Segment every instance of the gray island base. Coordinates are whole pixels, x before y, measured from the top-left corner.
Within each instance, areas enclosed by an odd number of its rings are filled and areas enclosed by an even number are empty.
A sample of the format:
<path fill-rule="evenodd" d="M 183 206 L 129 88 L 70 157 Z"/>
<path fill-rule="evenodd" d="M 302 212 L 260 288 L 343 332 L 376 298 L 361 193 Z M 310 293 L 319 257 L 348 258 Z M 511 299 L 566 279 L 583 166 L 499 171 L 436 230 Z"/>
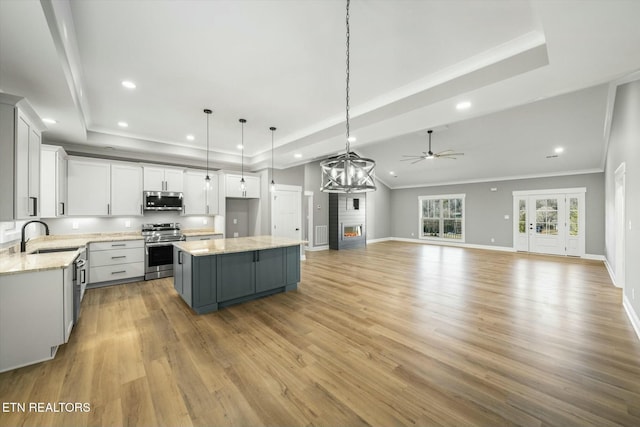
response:
<path fill-rule="evenodd" d="M 268 236 L 249 237 L 174 243 L 174 287 L 183 300 L 198 314 L 213 312 L 223 307 L 259 298 L 273 294 L 297 289 L 300 278 L 300 246 L 304 241 Z"/>

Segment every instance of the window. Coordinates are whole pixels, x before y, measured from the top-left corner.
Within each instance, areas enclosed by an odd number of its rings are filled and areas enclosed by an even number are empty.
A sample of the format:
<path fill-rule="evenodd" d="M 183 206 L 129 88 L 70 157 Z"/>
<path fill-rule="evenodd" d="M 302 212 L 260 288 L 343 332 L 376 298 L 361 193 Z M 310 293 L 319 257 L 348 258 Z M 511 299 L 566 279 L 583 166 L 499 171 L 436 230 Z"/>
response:
<path fill-rule="evenodd" d="M 458 241 L 464 241 L 464 194 L 457 195 L 419 196 L 420 233 L 419 237 L 422 239 L 438 239 Z"/>

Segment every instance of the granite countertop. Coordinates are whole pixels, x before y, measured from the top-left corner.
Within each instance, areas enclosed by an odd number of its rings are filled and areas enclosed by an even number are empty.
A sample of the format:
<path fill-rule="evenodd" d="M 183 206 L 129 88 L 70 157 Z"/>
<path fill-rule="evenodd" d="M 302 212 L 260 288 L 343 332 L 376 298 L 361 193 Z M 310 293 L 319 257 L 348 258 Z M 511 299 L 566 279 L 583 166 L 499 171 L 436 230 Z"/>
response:
<path fill-rule="evenodd" d="M 38 254 L 31 253 L 40 249 L 67 248 L 74 248 L 85 247 L 88 243 L 95 242 L 130 240 L 142 240 L 141 232 L 126 232 L 124 233 L 99 233 L 83 234 L 42 236 L 32 239 L 27 242 L 27 252 L 23 253 L 6 254 L 0 256 L 0 275 L 9 274 L 15 274 L 32 271 L 39 271 L 65 268 L 72 264 L 78 254 L 78 251 L 72 251 Z"/>
<path fill-rule="evenodd" d="M 175 242 L 173 243 L 177 248 L 194 256 L 202 256 L 241 252 L 291 246 L 304 244 L 305 241 L 279 237 L 269 236 L 255 236 L 251 237 L 247 237 L 220 239 L 214 240 L 184 242 Z"/>
<path fill-rule="evenodd" d="M 224 234 L 213 229 L 208 229 L 202 228 L 204 229 L 192 229 L 182 230 L 182 234 L 188 237 L 198 236 L 209 235 L 222 235 Z"/>

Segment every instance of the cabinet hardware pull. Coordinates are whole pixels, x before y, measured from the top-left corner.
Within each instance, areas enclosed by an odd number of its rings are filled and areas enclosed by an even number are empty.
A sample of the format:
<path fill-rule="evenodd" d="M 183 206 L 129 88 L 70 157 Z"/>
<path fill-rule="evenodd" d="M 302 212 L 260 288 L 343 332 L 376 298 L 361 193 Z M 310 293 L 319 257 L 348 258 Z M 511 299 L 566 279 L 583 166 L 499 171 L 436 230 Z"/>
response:
<path fill-rule="evenodd" d="M 182 253 L 184 252 L 180 251 L 178 253 L 178 264 L 182 264 L 183 263 L 182 258 Z"/>
<path fill-rule="evenodd" d="M 123 247 L 127 245 L 123 243 L 119 244 L 113 244 L 110 246 L 115 247 Z"/>
<path fill-rule="evenodd" d="M 117 259 L 126 258 L 126 256 L 112 256 L 111 259 Z"/>
<path fill-rule="evenodd" d="M 110 215 L 110 204 L 107 204 L 107 214 Z"/>
<path fill-rule="evenodd" d="M 62 210 L 61 215 L 65 215 L 65 203 L 63 202 L 61 202 Z"/>
<path fill-rule="evenodd" d="M 141 203 L 140 208 L 140 214 L 143 215 L 143 206 Z"/>
<path fill-rule="evenodd" d="M 126 273 L 126 270 L 120 270 L 122 271 L 117 271 L 111 272 L 112 276 L 114 274 Z"/>
<path fill-rule="evenodd" d="M 29 214 L 29 216 L 37 216 L 37 197 L 29 197 L 29 199 L 33 200 L 33 214 Z"/>
<path fill-rule="evenodd" d="M 81 272 L 81 284 L 84 284 L 86 281 L 86 270 L 83 269 L 79 272 Z"/>

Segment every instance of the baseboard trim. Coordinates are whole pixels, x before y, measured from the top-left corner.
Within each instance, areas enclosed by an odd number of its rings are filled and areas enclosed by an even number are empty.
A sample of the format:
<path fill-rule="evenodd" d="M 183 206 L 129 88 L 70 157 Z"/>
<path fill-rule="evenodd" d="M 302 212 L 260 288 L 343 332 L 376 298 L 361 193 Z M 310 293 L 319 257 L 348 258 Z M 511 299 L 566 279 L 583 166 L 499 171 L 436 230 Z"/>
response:
<path fill-rule="evenodd" d="M 581 257 L 581 258 L 589 260 L 594 260 L 606 262 L 606 259 L 604 255 L 588 254 L 586 254 Z"/>
<path fill-rule="evenodd" d="M 367 244 L 376 243 L 395 240 L 391 237 L 384 237 L 386 238 L 368 239 L 366 242 Z"/>
<path fill-rule="evenodd" d="M 615 274 L 613 270 L 613 269 L 608 261 L 605 256 L 604 263 L 604 264 L 607 270 L 611 280 L 615 287 L 622 288 L 616 283 Z"/>
<path fill-rule="evenodd" d="M 328 250 L 330 246 L 326 245 L 322 245 L 324 246 L 305 247 L 305 251 L 311 251 L 309 252 Z"/>
<path fill-rule="evenodd" d="M 391 240 L 404 242 L 424 244 L 444 246 L 463 247 L 461 248 L 478 249 L 489 250 L 505 252 L 516 252 L 514 248 L 510 247 L 498 246 L 483 245 L 464 243 L 442 241 L 428 240 L 394 237 L 388 239 Z"/>
<path fill-rule="evenodd" d="M 623 306 L 628 317 L 633 327 L 638 339 L 640 339 L 640 320 L 632 307 L 631 303 L 623 292 Z"/>

